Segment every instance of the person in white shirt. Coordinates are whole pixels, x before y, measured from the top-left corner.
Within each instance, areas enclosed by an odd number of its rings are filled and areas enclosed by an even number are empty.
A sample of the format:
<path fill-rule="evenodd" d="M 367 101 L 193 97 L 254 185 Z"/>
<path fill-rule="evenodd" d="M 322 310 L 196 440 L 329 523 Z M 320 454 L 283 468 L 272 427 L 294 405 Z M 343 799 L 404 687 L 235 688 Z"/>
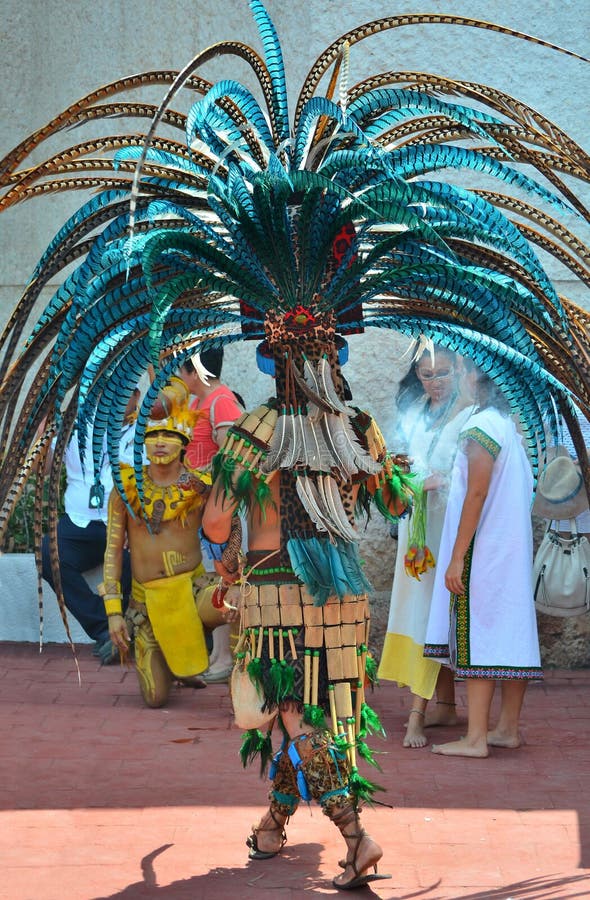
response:
<path fill-rule="evenodd" d="M 118 660 L 118 653 L 110 640 L 108 622 L 102 598 L 92 590 L 83 573 L 103 564 L 106 545 L 107 500 L 113 487 L 112 474 L 106 449 L 106 437 L 103 447 L 100 474 L 100 481 L 104 489 L 102 503 L 99 496 L 91 496 L 94 479 L 91 462 L 87 460 L 84 472 L 81 462 L 77 434 L 73 435 L 66 450 L 64 461 L 66 470 L 65 513 L 58 522 L 57 537 L 62 590 L 66 607 L 77 620 L 85 632 L 96 644 L 93 652 L 105 666 Z M 128 406 L 120 444 L 120 460 L 133 465 L 133 445 L 135 430 L 134 415 L 139 395 L 137 388 Z M 54 584 L 50 559 L 49 536 L 45 534 L 42 544 L 42 577 L 54 589 Z M 122 580 L 124 596 L 128 598 L 131 585 L 131 574 L 128 553 L 125 552 Z"/>

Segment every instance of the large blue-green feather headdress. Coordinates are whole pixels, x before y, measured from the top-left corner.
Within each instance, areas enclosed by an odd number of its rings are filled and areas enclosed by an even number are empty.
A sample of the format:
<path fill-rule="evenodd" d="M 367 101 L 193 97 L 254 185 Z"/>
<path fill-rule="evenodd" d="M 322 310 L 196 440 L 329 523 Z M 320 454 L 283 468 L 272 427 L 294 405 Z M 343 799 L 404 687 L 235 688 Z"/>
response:
<path fill-rule="evenodd" d="M 536 111 L 497 89 L 429 73 L 381 72 L 355 85 L 348 84 L 348 60 L 375 34 L 410 24 L 446 24 L 495 30 L 510 38 L 568 51 L 503 27 L 455 16 L 422 15 L 386 17 L 353 30 L 327 48 L 304 79 L 292 118 L 288 112 L 284 65 L 280 41 L 262 3 L 249 0 L 263 51 L 225 41 L 201 52 L 180 72 L 152 72 L 115 82 L 81 99 L 13 150 L 0 162 L 0 210 L 33 197 L 75 189 L 98 190 L 60 228 L 45 252 L 3 332 L 0 365 L 0 431 L 3 459 L 0 481 L 0 530 L 30 472 L 48 473 L 48 444 L 58 435 L 54 474 L 73 424 L 93 423 L 92 447 L 83 447 L 87 467 L 97 467 L 105 432 L 116 476 L 119 435 L 127 398 L 149 365 L 155 373 L 138 418 L 138 446 L 153 398 L 185 357 L 204 345 L 222 345 L 249 337 L 264 341 L 269 317 L 333 319 L 337 332 L 379 327 L 427 338 L 473 358 L 495 381 L 520 419 L 534 467 L 544 450 L 546 432 L 562 413 L 581 448 L 574 404 L 590 416 L 589 315 L 555 290 L 539 257 L 551 255 L 578 281 L 588 283 L 588 259 L 578 228 L 588 214 L 572 183 L 588 183 L 588 156 L 575 142 Z M 80 142 L 33 166 L 27 157 L 51 136 L 97 119 L 105 122 L 104 138 Z M 212 85 L 199 72 L 212 57 L 238 55 L 251 67 L 257 91 L 228 78 Z M 159 107 L 119 96 L 157 82 L 168 87 Z M 28 316 L 48 280 L 63 281 L 32 328 Z M 122 117 L 148 121 L 145 135 L 109 133 L 108 128 Z M 174 109 L 182 92 L 191 91 L 193 102 L 184 112 Z M 36 372 L 32 386 L 25 389 L 26 375 Z"/>

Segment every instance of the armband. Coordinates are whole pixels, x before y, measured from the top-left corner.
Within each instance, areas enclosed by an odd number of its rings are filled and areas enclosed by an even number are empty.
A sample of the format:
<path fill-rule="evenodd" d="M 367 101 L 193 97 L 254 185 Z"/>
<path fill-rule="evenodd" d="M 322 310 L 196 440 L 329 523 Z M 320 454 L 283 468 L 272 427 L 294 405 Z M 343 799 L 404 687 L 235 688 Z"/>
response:
<path fill-rule="evenodd" d="M 103 582 L 96 587 L 99 594 L 103 599 L 105 610 L 107 616 L 118 615 L 123 615 L 122 603 L 123 599 L 120 582 L 113 582 L 107 585 Z"/>
<path fill-rule="evenodd" d="M 105 610 L 107 617 L 115 615 L 123 615 L 122 604 L 122 596 L 117 598 L 116 597 L 104 598 L 104 602 Z"/>
<path fill-rule="evenodd" d="M 229 537 L 224 543 L 214 543 L 208 539 L 202 527 L 199 530 L 199 535 L 201 542 L 202 549 L 206 552 L 209 558 L 217 562 L 221 562 L 228 572 L 233 573 L 237 572 L 240 566 L 242 535 L 242 531 L 241 522 L 239 516 L 233 515 L 231 521 L 231 528 Z"/>
<path fill-rule="evenodd" d="M 199 536 L 202 548 L 210 559 L 217 562 L 221 562 L 223 553 L 228 545 L 228 541 L 217 543 L 211 541 L 206 535 L 202 527 L 199 530 Z"/>

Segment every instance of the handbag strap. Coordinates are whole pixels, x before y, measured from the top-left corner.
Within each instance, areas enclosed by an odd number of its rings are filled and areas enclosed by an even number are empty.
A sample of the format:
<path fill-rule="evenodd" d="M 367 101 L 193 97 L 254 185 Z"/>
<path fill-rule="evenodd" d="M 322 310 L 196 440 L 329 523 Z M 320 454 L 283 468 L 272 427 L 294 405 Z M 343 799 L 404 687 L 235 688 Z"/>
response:
<path fill-rule="evenodd" d="M 579 534 L 578 532 L 575 518 L 569 518 L 569 530 L 573 538 L 578 538 Z M 561 520 L 549 519 L 545 533 L 552 531 L 557 531 L 557 528 L 553 528 L 553 522 L 557 526 L 557 522 Z"/>

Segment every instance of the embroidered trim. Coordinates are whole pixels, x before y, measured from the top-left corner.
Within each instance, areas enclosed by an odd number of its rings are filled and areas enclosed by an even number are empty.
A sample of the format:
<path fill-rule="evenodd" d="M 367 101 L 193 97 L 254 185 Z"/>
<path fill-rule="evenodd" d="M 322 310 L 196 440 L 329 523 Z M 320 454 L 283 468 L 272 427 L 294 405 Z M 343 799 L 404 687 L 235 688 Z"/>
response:
<path fill-rule="evenodd" d="M 501 446 L 481 429 L 477 427 L 472 427 L 460 433 L 459 441 L 469 439 L 473 440 L 477 443 L 491 455 L 494 460 L 496 460 L 501 450 Z"/>
<path fill-rule="evenodd" d="M 451 636 L 453 631 L 456 644 L 456 653 L 451 656 L 453 663 L 458 667 L 470 667 L 470 646 L 469 642 L 470 626 L 470 578 L 475 534 L 465 556 L 463 574 L 463 582 L 466 586 L 465 593 L 461 595 L 450 594 L 451 612 L 454 612 L 454 630 L 453 626 L 453 620 L 451 617 Z"/>
<path fill-rule="evenodd" d="M 457 667 L 453 670 L 457 676 L 461 677 L 482 678 L 500 680 L 509 680 L 528 679 L 543 680 L 543 672 L 541 668 L 537 667 L 530 667 L 488 666 L 468 666 L 466 667 Z"/>

